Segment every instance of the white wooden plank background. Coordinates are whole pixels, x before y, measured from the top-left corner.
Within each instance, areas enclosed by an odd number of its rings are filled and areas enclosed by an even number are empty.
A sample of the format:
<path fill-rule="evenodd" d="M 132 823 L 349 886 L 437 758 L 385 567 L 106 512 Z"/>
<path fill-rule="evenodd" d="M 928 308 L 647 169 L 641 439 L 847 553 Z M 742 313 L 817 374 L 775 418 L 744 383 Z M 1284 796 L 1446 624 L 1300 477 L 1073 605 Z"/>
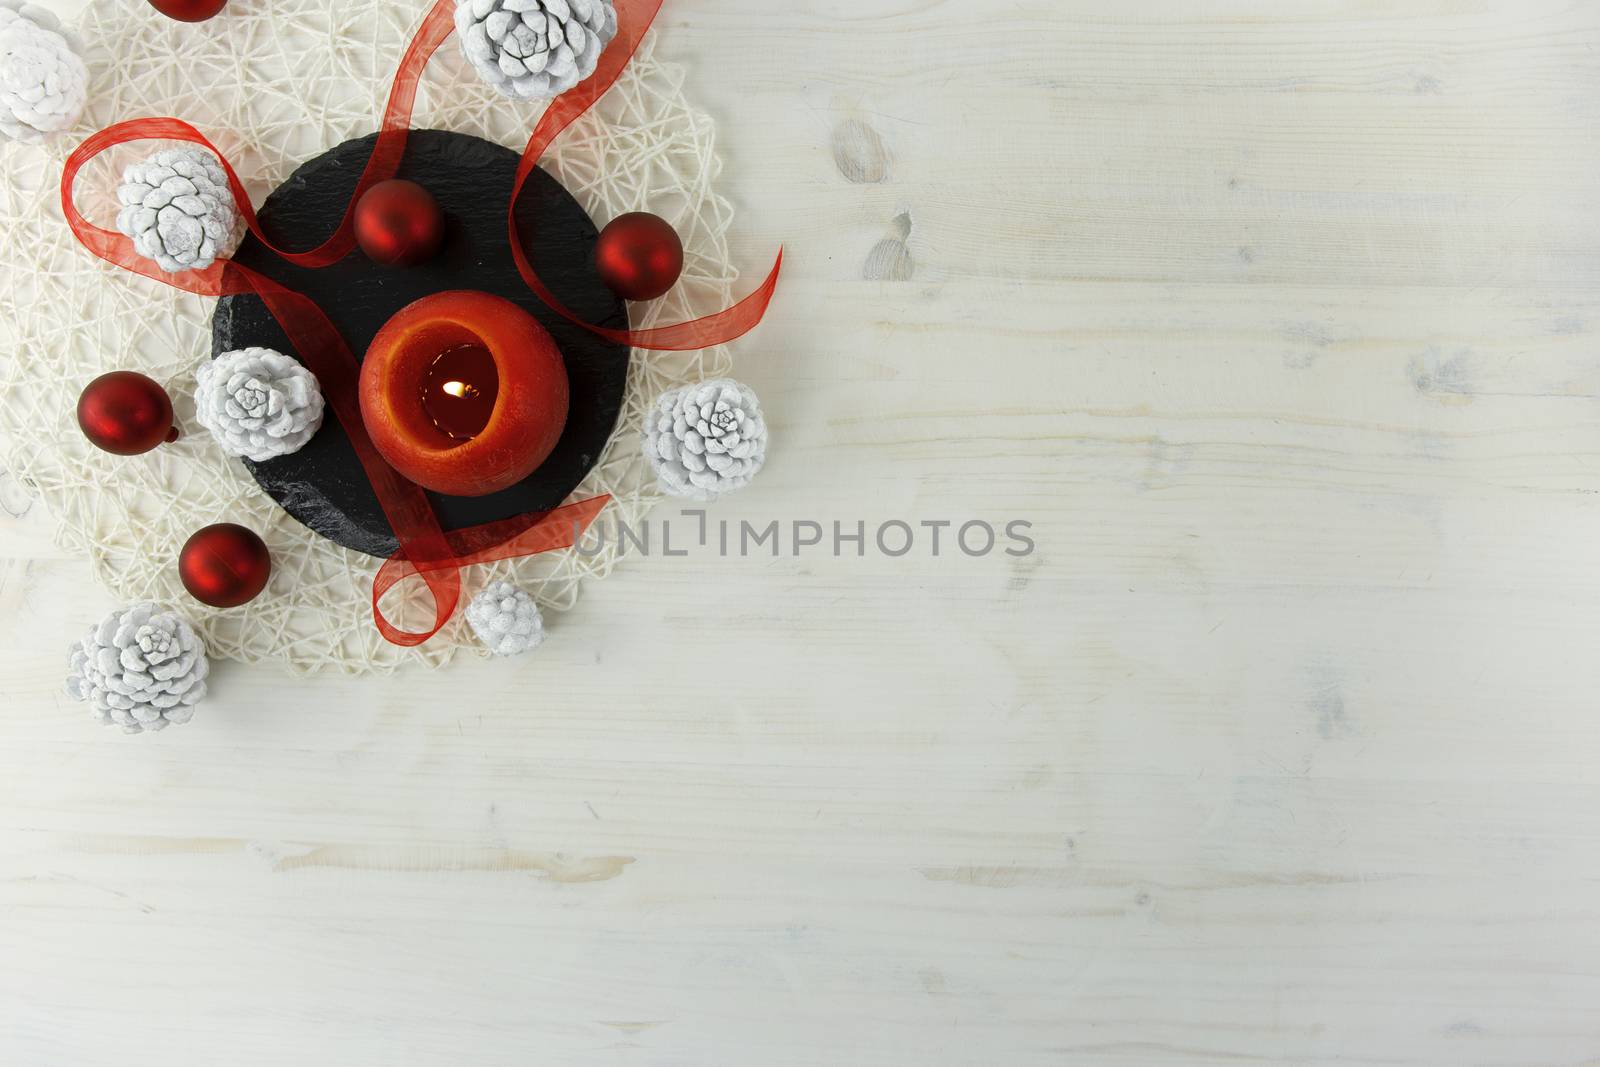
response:
<path fill-rule="evenodd" d="M 1022 0 L 666 1 L 662 47 L 694 65 L 693 96 L 718 115 L 744 265 L 787 245 L 786 284 L 767 324 L 739 349 L 740 373 L 767 398 L 779 447 L 759 485 L 718 508 L 729 519 L 1032 519 L 1036 556 L 635 560 L 589 592 L 537 658 L 362 681 L 223 666 L 207 713 L 147 744 L 91 728 L 60 693 L 62 648 L 108 602 L 12 484 L 0 482 L 0 1063 L 34 1065 L 246 1064 L 993 1065 L 1220 1064 L 1567 1065 L 1600 1062 L 1600 475 L 1598 6 L 1581 0 Z M 909 281 L 862 277 L 879 241 L 908 233 Z M 880 248 L 871 273 L 908 273 Z"/>

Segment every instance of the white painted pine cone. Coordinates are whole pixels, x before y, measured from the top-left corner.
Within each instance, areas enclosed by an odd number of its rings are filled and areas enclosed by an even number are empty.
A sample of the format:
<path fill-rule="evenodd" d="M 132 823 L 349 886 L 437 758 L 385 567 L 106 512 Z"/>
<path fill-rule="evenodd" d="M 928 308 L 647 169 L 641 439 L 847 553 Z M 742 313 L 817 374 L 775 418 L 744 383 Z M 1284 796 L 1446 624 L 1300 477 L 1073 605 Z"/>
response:
<path fill-rule="evenodd" d="M 566 92 L 594 73 L 601 53 L 617 32 L 617 17 L 612 0 L 457 0 L 455 23 L 467 59 L 485 81 L 509 97 L 526 100 L 551 98 Z"/>
<path fill-rule="evenodd" d="M 643 437 L 643 450 L 658 478 L 659 487 L 668 494 L 705 502 L 749 484 L 763 466 L 769 438 L 758 398 L 750 388 L 732 379 L 717 379 L 670 390 L 661 395 L 646 416 Z"/>
<path fill-rule="evenodd" d="M 189 624 L 181 617 L 147 602 L 111 613 L 70 649 L 67 694 L 90 705 L 93 716 L 103 724 L 117 724 L 128 734 L 162 730 L 169 725 L 187 723 L 192 717 L 195 705 L 205 696 L 209 663 L 203 643 Z"/>
<path fill-rule="evenodd" d="M 187 146 L 163 150 L 125 170 L 117 196 L 122 207 L 116 221 L 117 229 L 133 240 L 137 253 L 156 262 L 167 273 L 206 269 L 219 257 L 231 253 L 239 219 L 236 203 L 223 168 L 214 156 L 199 147 Z"/>
<path fill-rule="evenodd" d="M 466 619 L 475 633 L 497 656 L 509 656 L 528 652 L 543 643 L 545 637 L 542 614 L 532 597 L 505 581 L 495 581 L 473 598 L 466 611 Z"/>
<path fill-rule="evenodd" d="M 324 400 L 317 378 L 296 360 L 267 348 L 250 348 L 221 354 L 196 370 L 196 416 L 229 454 L 260 462 L 297 451 L 305 445 L 320 428 L 324 417 Z"/>
<path fill-rule="evenodd" d="M 0 0 L 0 143 L 9 139 L 33 144 L 76 123 L 86 101 L 88 77 L 86 67 L 60 29 L 60 22 L 49 10 L 11 0 Z"/>

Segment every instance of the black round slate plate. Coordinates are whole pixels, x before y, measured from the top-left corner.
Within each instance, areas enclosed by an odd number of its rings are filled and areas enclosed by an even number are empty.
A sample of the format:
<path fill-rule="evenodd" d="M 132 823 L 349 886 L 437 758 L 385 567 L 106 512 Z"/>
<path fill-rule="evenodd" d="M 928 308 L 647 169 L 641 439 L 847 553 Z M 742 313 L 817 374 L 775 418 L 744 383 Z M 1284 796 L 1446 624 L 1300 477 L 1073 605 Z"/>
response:
<path fill-rule="evenodd" d="M 286 264 L 251 235 L 232 258 L 317 301 L 360 359 L 376 333 L 396 311 L 424 296 L 451 289 L 477 289 L 505 297 L 532 313 L 553 336 L 565 360 L 571 387 L 570 419 L 553 454 L 530 478 L 502 492 L 475 498 L 428 494 L 444 529 L 452 530 L 559 506 L 597 462 L 615 426 L 624 398 L 630 348 L 601 339 L 555 315 L 526 288 L 515 268 L 508 243 L 506 210 L 520 157 L 508 149 L 466 134 L 413 130 L 399 175 L 432 191 L 446 214 L 449 234 L 439 258 L 410 269 L 375 266 L 358 249 L 334 266 L 312 271 Z M 349 548 L 383 558 L 395 553 L 398 544 L 344 431 L 330 412 L 317 436 L 301 451 L 262 463 L 244 462 L 258 484 L 293 516 L 319 534 Z M 534 170 L 518 204 L 518 224 L 531 238 L 530 261 L 557 298 L 591 324 L 626 329 L 627 306 L 598 279 L 591 257 L 598 230 L 572 196 L 544 171 Z M 376 141 L 374 135 L 345 143 L 303 165 L 265 201 L 258 214 L 264 230 L 277 244 L 301 249 L 335 230 Z M 213 320 L 213 355 L 253 345 L 295 354 L 293 347 L 258 297 L 246 295 L 220 299 Z"/>

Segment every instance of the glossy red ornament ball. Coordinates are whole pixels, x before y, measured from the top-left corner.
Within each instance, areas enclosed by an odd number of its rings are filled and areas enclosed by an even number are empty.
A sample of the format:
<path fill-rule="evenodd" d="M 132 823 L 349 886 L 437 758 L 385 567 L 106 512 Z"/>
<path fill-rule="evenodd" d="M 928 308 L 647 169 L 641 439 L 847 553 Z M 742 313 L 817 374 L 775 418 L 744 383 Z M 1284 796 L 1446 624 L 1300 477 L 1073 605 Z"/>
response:
<path fill-rule="evenodd" d="M 82 391 L 76 409 L 78 424 L 89 441 L 102 450 L 119 455 L 135 455 L 145 453 L 164 443 L 177 440 L 179 434 L 173 423 L 173 408 L 169 395 L 159 383 L 140 373 L 129 371 L 115 371 L 96 378 Z"/>
<path fill-rule="evenodd" d="M 379 264 L 394 266 L 416 266 L 433 258 L 442 246 L 445 235 L 445 217 L 433 195 L 416 183 L 400 179 L 392 179 L 375 184 L 360 199 L 355 210 L 354 229 L 357 242 L 368 257 Z"/>
<path fill-rule="evenodd" d="M 238 524 L 224 523 L 204 527 L 191 536 L 182 548 L 179 558 L 179 573 L 186 590 L 200 602 L 218 608 L 236 607 L 254 599 L 266 586 L 272 571 L 271 555 L 263 540 L 254 532 Z"/>
<path fill-rule="evenodd" d="M 228 0 L 149 0 L 150 5 L 159 12 L 177 21 L 193 23 L 205 21 L 220 13 L 226 6 Z"/>
<path fill-rule="evenodd" d="M 614 218 L 600 233 L 595 251 L 595 260 L 598 271 L 605 284 L 624 299 L 639 301 L 653 300 L 667 292 L 677 281 L 683 269 L 683 248 L 679 237 L 671 225 L 656 215 L 643 212 L 632 212 Z"/>

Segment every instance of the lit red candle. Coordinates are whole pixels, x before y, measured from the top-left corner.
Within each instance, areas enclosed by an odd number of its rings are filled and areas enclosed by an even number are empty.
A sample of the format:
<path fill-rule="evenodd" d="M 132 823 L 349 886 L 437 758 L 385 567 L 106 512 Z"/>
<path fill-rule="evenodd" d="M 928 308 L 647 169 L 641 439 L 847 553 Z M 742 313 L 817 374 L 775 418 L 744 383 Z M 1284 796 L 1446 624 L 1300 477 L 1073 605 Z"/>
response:
<path fill-rule="evenodd" d="M 567 420 L 569 393 L 564 363 L 553 339 L 533 317 L 510 301 L 478 291 L 451 291 L 423 298 L 398 312 L 375 337 L 363 362 L 359 391 L 363 420 L 374 445 L 395 470 L 423 487 L 447 495 L 480 496 L 510 487 L 534 472 L 553 451 Z"/>

